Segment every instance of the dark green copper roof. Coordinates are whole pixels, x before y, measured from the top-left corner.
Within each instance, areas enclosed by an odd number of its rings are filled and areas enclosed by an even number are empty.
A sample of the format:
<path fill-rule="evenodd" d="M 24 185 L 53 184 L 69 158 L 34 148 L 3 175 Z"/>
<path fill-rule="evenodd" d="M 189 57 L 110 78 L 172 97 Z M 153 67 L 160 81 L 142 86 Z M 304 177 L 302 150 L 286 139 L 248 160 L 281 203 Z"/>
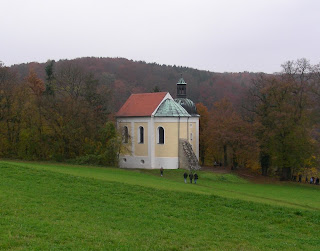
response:
<path fill-rule="evenodd" d="M 174 101 L 183 107 L 189 114 L 194 115 L 198 115 L 196 106 L 193 101 L 187 98 L 178 98 L 174 99 Z"/>
<path fill-rule="evenodd" d="M 178 82 L 177 84 L 180 84 L 178 85 L 182 84 L 186 85 L 187 84 L 182 77 L 181 77 Z"/>
<path fill-rule="evenodd" d="M 159 107 L 157 111 L 154 116 L 159 117 L 190 117 L 191 115 L 180 105 L 173 100 L 171 99 L 166 99 Z"/>

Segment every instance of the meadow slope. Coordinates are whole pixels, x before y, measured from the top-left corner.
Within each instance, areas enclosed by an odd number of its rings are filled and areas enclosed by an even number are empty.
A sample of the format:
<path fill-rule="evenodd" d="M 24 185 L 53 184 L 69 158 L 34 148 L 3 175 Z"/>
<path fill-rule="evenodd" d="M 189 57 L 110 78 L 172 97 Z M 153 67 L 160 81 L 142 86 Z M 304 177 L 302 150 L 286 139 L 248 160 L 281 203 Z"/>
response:
<path fill-rule="evenodd" d="M 123 170 L 115 168 L 106 168 L 25 162 L 0 161 L 0 249 L 60 249 L 71 249 L 90 250 L 94 249 L 129 250 L 264 250 L 272 249 L 283 250 L 320 250 L 320 244 L 320 210 L 319 191 L 318 187 L 298 184 L 264 185 L 251 183 L 232 175 L 220 175 L 201 171 L 198 185 L 184 184 L 182 176 L 183 170 L 165 170 L 165 176 L 161 179 L 157 170 Z"/>

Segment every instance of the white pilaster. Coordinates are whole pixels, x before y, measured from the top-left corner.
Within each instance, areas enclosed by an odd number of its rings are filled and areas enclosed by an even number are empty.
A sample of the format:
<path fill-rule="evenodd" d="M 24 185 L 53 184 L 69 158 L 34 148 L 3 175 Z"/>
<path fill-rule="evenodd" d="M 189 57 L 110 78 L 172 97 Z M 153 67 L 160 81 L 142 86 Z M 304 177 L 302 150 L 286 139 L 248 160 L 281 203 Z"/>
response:
<path fill-rule="evenodd" d="M 196 134 L 194 138 L 195 138 L 196 142 L 196 147 L 195 151 L 196 150 L 195 152 L 196 156 L 198 159 L 199 161 L 199 117 L 196 121 Z"/>
<path fill-rule="evenodd" d="M 131 137 L 132 151 L 132 155 L 135 156 L 135 139 L 136 141 L 135 136 L 134 123 L 135 122 L 131 121 Z"/>
<path fill-rule="evenodd" d="M 151 118 L 149 125 L 149 136 L 150 134 L 149 141 L 149 148 L 150 150 L 149 155 L 151 158 L 151 168 L 155 168 L 155 143 L 156 145 L 155 136 L 154 122 L 154 118 L 152 115 Z"/>

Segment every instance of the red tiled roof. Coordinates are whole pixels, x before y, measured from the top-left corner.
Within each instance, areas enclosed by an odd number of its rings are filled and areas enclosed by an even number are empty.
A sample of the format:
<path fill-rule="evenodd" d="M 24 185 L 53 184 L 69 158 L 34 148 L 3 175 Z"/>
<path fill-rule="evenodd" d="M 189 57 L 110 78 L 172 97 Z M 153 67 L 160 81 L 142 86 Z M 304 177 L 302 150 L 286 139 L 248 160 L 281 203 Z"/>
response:
<path fill-rule="evenodd" d="M 116 115 L 118 117 L 125 117 L 130 116 L 128 117 L 141 116 L 151 116 L 151 115 L 158 106 L 165 96 L 166 96 L 167 92 L 157 92 L 153 93 L 148 93 L 132 94 L 121 108 Z"/>

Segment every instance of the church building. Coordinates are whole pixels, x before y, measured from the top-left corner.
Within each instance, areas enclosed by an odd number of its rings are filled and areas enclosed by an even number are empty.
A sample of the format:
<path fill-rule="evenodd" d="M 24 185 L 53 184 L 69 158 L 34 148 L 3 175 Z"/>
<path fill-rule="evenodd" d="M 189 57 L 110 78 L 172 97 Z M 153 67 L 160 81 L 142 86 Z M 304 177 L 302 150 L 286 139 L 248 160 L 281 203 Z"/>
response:
<path fill-rule="evenodd" d="M 195 104 L 186 96 L 186 91 L 187 83 L 181 78 L 177 84 L 177 98 L 173 99 L 171 95 L 167 92 L 163 92 L 132 94 L 121 108 L 116 115 L 118 129 L 121 130 L 123 137 L 123 143 L 119 159 L 119 166 L 123 168 L 133 168 L 156 169 L 176 169 L 180 168 L 191 169 L 199 169 L 198 161 L 199 157 L 199 116 L 197 112 Z"/>

